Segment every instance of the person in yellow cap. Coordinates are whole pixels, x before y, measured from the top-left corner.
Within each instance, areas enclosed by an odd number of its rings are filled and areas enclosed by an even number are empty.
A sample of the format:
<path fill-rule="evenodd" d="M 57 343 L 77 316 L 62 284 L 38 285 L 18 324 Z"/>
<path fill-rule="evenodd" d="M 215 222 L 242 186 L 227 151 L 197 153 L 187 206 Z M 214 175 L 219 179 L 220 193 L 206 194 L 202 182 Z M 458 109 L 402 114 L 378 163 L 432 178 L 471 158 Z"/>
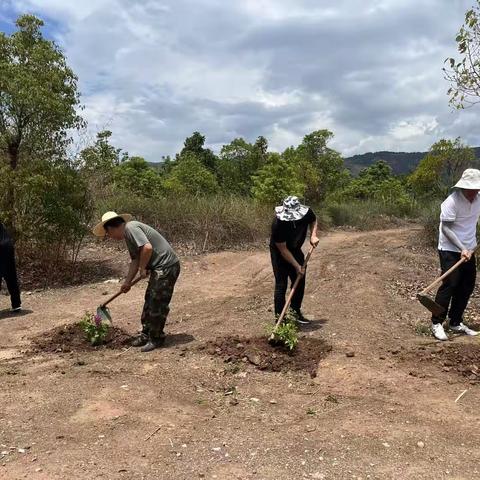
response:
<path fill-rule="evenodd" d="M 133 341 L 132 346 L 141 347 L 142 352 L 148 352 L 162 346 L 165 340 L 164 328 L 170 308 L 169 304 L 173 295 L 175 285 L 180 273 L 180 262 L 175 252 L 165 238 L 153 228 L 143 223 L 132 220 L 132 216 L 128 214 L 117 214 L 113 212 L 107 212 L 102 217 L 102 221 L 93 228 L 93 233 L 99 237 L 106 237 L 125 242 L 131 258 L 128 274 L 121 287 L 121 291 L 125 293 L 130 290 L 132 282 L 138 273 L 142 278 L 150 277 L 145 296 L 145 302 L 141 318 L 142 330 L 139 336 Z"/>

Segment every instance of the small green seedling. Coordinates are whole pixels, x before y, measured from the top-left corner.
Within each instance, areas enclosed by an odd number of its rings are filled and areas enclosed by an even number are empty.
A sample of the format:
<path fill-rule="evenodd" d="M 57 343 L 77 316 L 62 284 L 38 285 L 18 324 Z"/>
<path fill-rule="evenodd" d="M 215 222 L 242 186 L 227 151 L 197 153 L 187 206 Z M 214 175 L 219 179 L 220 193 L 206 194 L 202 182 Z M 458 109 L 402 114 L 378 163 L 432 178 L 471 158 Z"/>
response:
<path fill-rule="evenodd" d="M 104 343 L 109 331 L 110 325 L 106 322 L 102 321 L 102 318 L 98 315 L 93 314 L 87 311 L 80 322 L 80 325 L 85 334 L 88 341 L 94 346 L 100 345 Z"/>
<path fill-rule="evenodd" d="M 297 347 L 298 341 L 298 326 L 295 315 L 290 310 L 285 317 L 283 321 L 277 328 L 272 330 L 274 338 L 274 342 L 276 343 L 285 345 L 291 352 Z"/>

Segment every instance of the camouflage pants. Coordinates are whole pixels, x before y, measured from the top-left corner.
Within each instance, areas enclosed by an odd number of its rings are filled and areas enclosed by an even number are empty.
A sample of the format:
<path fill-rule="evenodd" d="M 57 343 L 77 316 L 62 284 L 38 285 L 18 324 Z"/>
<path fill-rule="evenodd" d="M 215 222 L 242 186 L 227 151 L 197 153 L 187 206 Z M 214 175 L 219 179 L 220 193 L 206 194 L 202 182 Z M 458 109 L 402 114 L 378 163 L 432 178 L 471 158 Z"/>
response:
<path fill-rule="evenodd" d="M 169 306 L 174 290 L 175 285 L 180 273 L 180 263 L 177 263 L 167 268 L 155 270 L 151 271 L 150 279 L 145 296 L 145 302 L 141 318 L 142 326 L 142 331 L 153 339 L 157 339 L 162 337 L 165 324 L 170 310 Z"/>

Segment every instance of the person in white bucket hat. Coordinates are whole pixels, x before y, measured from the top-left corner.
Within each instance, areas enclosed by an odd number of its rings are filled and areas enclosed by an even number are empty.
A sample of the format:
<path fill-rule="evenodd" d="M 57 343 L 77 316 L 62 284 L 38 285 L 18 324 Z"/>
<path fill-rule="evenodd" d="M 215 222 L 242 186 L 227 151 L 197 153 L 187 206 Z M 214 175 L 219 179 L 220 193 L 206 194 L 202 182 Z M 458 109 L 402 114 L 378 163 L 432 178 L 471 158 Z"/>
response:
<path fill-rule="evenodd" d="M 275 217 L 271 227 L 270 250 L 272 266 L 275 278 L 274 305 L 275 316 L 277 319 L 285 305 L 285 299 L 289 278 L 293 286 L 298 274 L 304 274 L 292 299 L 291 308 L 293 314 L 298 323 L 303 324 L 311 323 L 303 314 L 301 309 L 305 290 L 305 268 L 303 264 L 305 259 L 302 247 L 306 239 L 308 230 L 310 230 L 310 242 L 314 247 L 320 242 L 317 233 L 317 221 L 316 216 L 312 209 L 302 204 L 296 196 L 289 196 L 283 200 L 283 204 L 275 208 Z"/>
<path fill-rule="evenodd" d="M 120 289 L 125 293 L 130 290 L 132 282 L 138 274 L 143 278 L 150 277 L 145 296 L 145 302 L 141 318 L 142 332 L 131 344 L 136 347 L 142 347 L 142 352 L 148 352 L 162 346 L 165 340 L 164 328 L 170 308 L 169 304 L 173 295 L 175 285 L 180 273 L 180 265 L 178 257 L 166 239 L 152 227 L 137 221 L 132 221 L 132 216 L 128 214 L 118 214 L 114 212 L 107 212 L 102 217 L 102 221 L 95 226 L 93 233 L 99 237 L 107 236 L 115 240 L 125 240 L 131 259 L 128 274 Z"/>
<path fill-rule="evenodd" d="M 463 315 L 475 286 L 476 276 L 476 263 L 474 251 L 477 245 L 476 230 L 480 214 L 480 170 L 474 169 L 467 169 L 463 173 L 461 178 L 453 188 L 454 190 L 441 206 L 438 247 L 442 274 L 449 269 L 463 257 L 467 260 L 442 283 L 436 295 L 435 301 L 446 310 L 441 316 L 432 316 L 432 327 L 433 335 L 439 340 L 448 340 L 443 324 L 448 316 L 449 322 L 449 328 L 452 332 L 474 336 L 479 334 L 465 325 L 463 321 Z"/>

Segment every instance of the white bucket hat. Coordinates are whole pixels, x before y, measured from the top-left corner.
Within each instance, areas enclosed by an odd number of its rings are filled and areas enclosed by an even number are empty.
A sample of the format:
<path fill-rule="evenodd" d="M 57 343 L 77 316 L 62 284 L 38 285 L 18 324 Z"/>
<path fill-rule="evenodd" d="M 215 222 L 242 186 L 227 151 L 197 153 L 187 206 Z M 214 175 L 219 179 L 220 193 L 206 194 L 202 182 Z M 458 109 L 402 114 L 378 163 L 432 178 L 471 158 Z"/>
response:
<path fill-rule="evenodd" d="M 282 205 L 275 208 L 275 212 L 276 216 L 279 220 L 286 221 L 297 221 L 303 218 L 307 214 L 309 207 L 302 205 L 299 200 L 297 196 L 290 196 L 285 198 Z"/>
<path fill-rule="evenodd" d="M 129 214 L 119 214 L 112 212 L 106 212 L 102 217 L 101 222 L 96 225 L 92 231 L 95 236 L 100 237 L 105 237 L 106 233 L 107 233 L 104 226 L 107 222 L 113 219 L 118 218 L 122 218 L 126 222 L 131 221 L 133 217 Z"/>
<path fill-rule="evenodd" d="M 466 169 L 463 173 L 461 178 L 453 188 L 467 189 L 474 190 L 480 190 L 480 170 L 476 169 Z"/>

